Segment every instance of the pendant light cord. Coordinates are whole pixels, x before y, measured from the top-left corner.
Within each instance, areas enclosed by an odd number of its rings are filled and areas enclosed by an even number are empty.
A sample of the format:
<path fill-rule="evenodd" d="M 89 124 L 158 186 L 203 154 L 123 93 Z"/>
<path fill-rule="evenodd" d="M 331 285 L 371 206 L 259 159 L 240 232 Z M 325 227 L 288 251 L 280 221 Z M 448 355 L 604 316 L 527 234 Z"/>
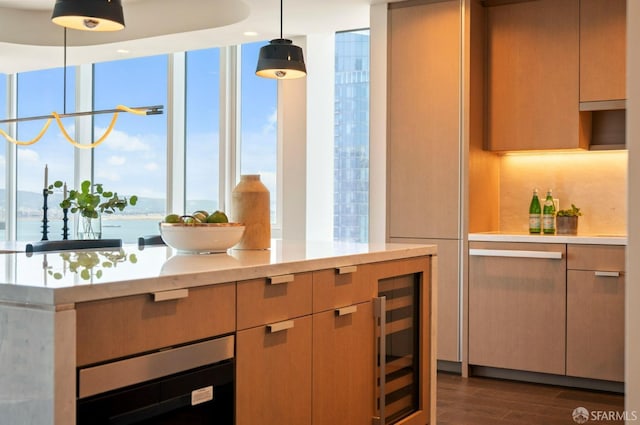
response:
<path fill-rule="evenodd" d="M 283 39 L 283 0 L 280 0 L 280 39 Z"/>
<path fill-rule="evenodd" d="M 67 27 L 64 27 L 64 45 L 63 62 L 64 60 L 63 69 L 63 114 L 66 114 L 66 96 L 67 74 Z"/>

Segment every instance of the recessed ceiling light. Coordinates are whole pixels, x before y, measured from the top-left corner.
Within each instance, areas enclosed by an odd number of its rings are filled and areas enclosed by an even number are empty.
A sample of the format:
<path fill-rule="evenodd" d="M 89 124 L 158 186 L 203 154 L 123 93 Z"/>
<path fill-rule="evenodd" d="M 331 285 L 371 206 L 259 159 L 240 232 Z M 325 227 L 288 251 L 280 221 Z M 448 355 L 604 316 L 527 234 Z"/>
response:
<path fill-rule="evenodd" d="M 253 31 L 245 31 L 243 34 L 243 35 L 248 36 L 257 36 L 258 34 L 257 32 Z"/>
<path fill-rule="evenodd" d="M 115 52 L 122 54 L 126 54 L 130 53 L 130 51 L 126 49 L 117 49 L 117 51 Z"/>

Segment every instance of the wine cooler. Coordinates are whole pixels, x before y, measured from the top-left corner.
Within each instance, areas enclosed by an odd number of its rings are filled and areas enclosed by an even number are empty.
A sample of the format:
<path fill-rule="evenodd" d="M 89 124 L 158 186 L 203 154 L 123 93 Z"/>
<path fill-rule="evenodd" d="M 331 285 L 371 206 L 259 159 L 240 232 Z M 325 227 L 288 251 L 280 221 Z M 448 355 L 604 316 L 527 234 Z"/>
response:
<path fill-rule="evenodd" d="M 378 396 L 376 404 L 377 414 L 376 425 L 393 424 L 415 412 L 420 408 L 419 379 L 419 349 L 420 322 L 419 305 L 420 275 L 412 274 L 378 280 L 378 297 L 374 299 L 377 325 L 377 384 Z"/>

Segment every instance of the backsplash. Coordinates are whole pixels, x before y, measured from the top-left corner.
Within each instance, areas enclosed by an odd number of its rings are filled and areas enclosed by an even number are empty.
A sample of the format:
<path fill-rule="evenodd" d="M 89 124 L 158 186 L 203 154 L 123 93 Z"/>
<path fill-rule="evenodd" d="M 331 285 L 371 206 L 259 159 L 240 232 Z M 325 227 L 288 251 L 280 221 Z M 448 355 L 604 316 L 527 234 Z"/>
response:
<path fill-rule="evenodd" d="M 572 203 L 581 209 L 578 233 L 586 235 L 627 235 L 627 151 L 615 151 L 597 152 L 580 152 L 525 154 L 511 154 L 501 157 L 500 176 L 500 232 L 528 232 L 528 210 L 533 188 L 538 188 L 539 196 L 543 199 L 548 189 L 552 190 L 554 198 L 559 198 L 560 209 L 570 208 Z"/>

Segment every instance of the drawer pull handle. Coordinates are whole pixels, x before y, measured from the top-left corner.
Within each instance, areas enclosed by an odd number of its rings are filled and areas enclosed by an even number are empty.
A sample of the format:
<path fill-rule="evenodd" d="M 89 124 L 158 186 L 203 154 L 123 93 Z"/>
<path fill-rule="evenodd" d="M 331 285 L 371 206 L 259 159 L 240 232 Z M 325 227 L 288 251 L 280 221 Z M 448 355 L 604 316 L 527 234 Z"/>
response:
<path fill-rule="evenodd" d="M 335 309 L 335 312 L 337 316 L 344 316 L 352 314 L 356 312 L 357 312 L 357 306 L 355 305 L 351 305 L 353 306 L 349 306 Z"/>
<path fill-rule="evenodd" d="M 618 277 L 620 276 L 620 272 L 614 271 L 595 271 L 595 276 L 600 277 Z"/>
<path fill-rule="evenodd" d="M 291 282 L 295 279 L 293 274 L 288 274 L 286 275 L 282 275 L 269 277 L 268 280 L 269 284 L 275 285 L 276 284 L 280 284 L 284 283 Z"/>
<path fill-rule="evenodd" d="M 158 302 L 186 298 L 190 295 L 188 289 L 178 289 L 176 290 L 172 290 L 157 292 L 152 293 L 154 302 Z"/>
<path fill-rule="evenodd" d="M 338 274 L 343 275 L 341 274 L 346 274 L 355 273 L 357 270 L 357 266 L 353 265 L 351 266 L 347 266 L 339 267 L 336 269 Z"/>
<path fill-rule="evenodd" d="M 481 249 L 469 249 L 469 255 L 472 256 L 504 257 L 513 258 L 521 258 L 544 259 L 562 259 L 564 253 L 560 252 L 537 251 L 515 250 Z"/>
<path fill-rule="evenodd" d="M 267 332 L 270 333 L 274 333 L 293 328 L 294 326 L 294 321 L 292 320 L 288 320 L 267 325 Z"/>

